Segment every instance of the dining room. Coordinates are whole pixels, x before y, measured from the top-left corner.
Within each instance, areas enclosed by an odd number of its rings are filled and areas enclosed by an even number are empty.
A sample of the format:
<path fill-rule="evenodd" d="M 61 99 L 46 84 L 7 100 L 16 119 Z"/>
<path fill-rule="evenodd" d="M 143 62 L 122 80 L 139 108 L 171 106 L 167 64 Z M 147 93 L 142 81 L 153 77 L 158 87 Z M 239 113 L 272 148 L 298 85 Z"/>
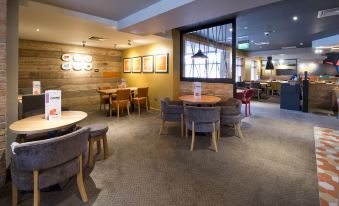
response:
<path fill-rule="evenodd" d="M 314 54 L 313 40 L 337 34 L 337 30 L 322 28 L 323 36 L 310 34 L 306 27 L 312 27 L 317 10 L 339 6 L 335 0 L 315 1 L 309 4 L 310 10 L 304 11 L 305 1 L 247 1 L 240 3 L 232 0 L 190 1 L 145 0 L 141 1 L 116 1 L 104 0 L 96 2 L 45 0 L 0 0 L 0 23 L 0 205 L 233 205 L 328 205 L 338 203 L 337 165 L 337 148 L 328 148 L 327 144 L 337 144 L 338 132 L 338 119 L 334 114 L 324 115 L 303 110 L 319 103 L 319 108 L 328 102 L 331 108 L 337 105 L 334 89 L 336 84 L 323 84 L 313 79 L 317 74 L 289 56 L 297 56 L 296 52 L 305 51 L 320 62 L 329 58 L 326 52 Z M 289 36 L 281 30 L 287 26 L 291 28 L 305 28 L 300 38 L 291 30 L 289 34 L 294 37 L 285 42 L 278 40 Z M 336 25 L 335 17 L 331 16 L 319 20 L 319 25 Z M 335 65 L 320 64 L 318 71 L 335 71 Z M 280 49 L 292 42 L 299 42 L 296 49 Z M 325 51 L 334 52 L 338 47 L 332 45 Z M 316 93 L 321 86 L 327 96 Z M 274 14 L 276 19 L 266 18 Z"/>

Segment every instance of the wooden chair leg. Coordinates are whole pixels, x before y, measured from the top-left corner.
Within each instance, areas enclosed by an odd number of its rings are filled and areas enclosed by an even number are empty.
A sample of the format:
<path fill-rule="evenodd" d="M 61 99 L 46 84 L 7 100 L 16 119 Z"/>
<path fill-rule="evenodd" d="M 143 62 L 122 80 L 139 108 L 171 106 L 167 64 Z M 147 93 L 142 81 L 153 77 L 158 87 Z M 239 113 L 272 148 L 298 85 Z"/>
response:
<path fill-rule="evenodd" d="M 162 134 L 163 128 L 165 124 L 165 121 L 163 120 L 161 120 L 161 124 L 159 134 L 160 136 Z"/>
<path fill-rule="evenodd" d="M 112 116 L 112 105 L 110 103 L 109 108 L 109 114 L 111 118 Z"/>
<path fill-rule="evenodd" d="M 33 180 L 34 184 L 33 188 L 34 186 L 33 192 L 34 190 L 34 196 L 33 205 L 35 206 L 39 206 L 40 204 L 40 198 L 39 183 L 39 171 L 35 170 L 33 172 Z"/>
<path fill-rule="evenodd" d="M 241 130 L 240 123 L 236 123 L 235 126 L 235 130 L 237 131 L 238 135 L 241 139 L 244 139 L 244 137 Z"/>
<path fill-rule="evenodd" d="M 93 152 L 93 146 L 94 142 L 91 138 L 89 141 L 89 146 L 88 161 L 88 167 L 92 167 L 93 165 L 94 158 L 93 155 L 94 157 Z"/>
<path fill-rule="evenodd" d="M 192 123 L 192 138 L 191 147 L 191 151 L 193 151 L 195 138 L 195 125 L 193 121 Z"/>
<path fill-rule="evenodd" d="M 140 103 L 138 99 L 138 114 L 140 117 Z"/>
<path fill-rule="evenodd" d="M 217 124 L 213 123 L 213 127 L 212 138 L 216 153 L 217 152 L 218 152 L 216 140 L 217 135 L 216 132 L 217 132 L 216 129 L 216 125 Z"/>
<path fill-rule="evenodd" d="M 96 141 L 97 147 L 97 154 L 100 154 L 101 152 L 101 141 L 100 143 L 101 139 L 100 139 Z"/>
<path fill-rule="evenodd" d="M 12 183 L 12 206 L 17 206 L 18 200 L 18 192 L 17 188 L 13 182 Z"/>
<path fill-rule="evenodd" d="M 118 103 L 117 110 L 117 116 L 118 120 L 119 118 L 120 113 L 119 115 L 120 112 L 120 108 Z"/>
<path fill-rule="evenodd" d="M 88 198 L 84 184 L 83 177 L 83 159 L 81 154 L 79 157 L 79 172 L 77 174 L 77 183 L 78 189 L 80 193 L 82 200 L 84 203 L 88 202 Z"/>
<path fill-rule="evenodd" d="M 182 113 L 181 115 L 181 137 L 185 136 L 184 135 L 184 117 Z"/>
<path fill-rule="evenodd" d="M 130 114 L 130 103 L 128 103 L 127 106 L 127 111 L 129 117 Z"/>
<path fill-rule="evenodd" d="M 148 101 L 148 97 L 146 97 L 146 108 L 148 112 L 149 110 Z"/>
<path fill-rule="evenodd" d="M 103 142 L 104 154 L 104 158 L 107 159 L 109 155 L 108 150 L 108 146 L 106 133 L 103 138 Z"/>

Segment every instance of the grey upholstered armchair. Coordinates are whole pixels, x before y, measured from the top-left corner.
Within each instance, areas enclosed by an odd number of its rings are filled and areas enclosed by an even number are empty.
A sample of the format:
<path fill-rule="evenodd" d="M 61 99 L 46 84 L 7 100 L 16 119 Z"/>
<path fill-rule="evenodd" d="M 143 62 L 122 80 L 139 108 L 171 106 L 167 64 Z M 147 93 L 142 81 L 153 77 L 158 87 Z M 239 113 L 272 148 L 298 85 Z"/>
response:
<path fill-rule="evenodd" d="M 231 98 L 226 101 L 222 102 L 219 102 L 218 105 L 219 106 L 221 107 L 221 113 L 220 124 L 225 125 L 233 125 L 237 136 L 238 136 L 242 139 L 244 138 L 240 127 L 241 118 L 240 113 L 241 115 L 241 109 L 242 103 L 240 100 L 233 98 Z"/>
<path fill-rule="evenodd" d="M 217 152 L 218 152 L 216 139 L 220 137 L 220 108 L 218 107 L 195 107 L 189 106 L 187 107 L 186 108 L 186 139 L 188 136 L 188 130 L 192 131 L 191 151 L 193 151 L 194 144 L 195 138 L 195 132 L 211 132 L 212 134 L 212 141 L 214 145 L 216 153 Z"/>
<path fill-rule="evenodd" d="M 184 123 L 184 109 L 182 101 L 175 101 L 171 100 L 168 98 L 165 98 L 161 99 L 161 124 L 159 135 L 161 135 L 162 131 L 166 121 L 175 122 L 180 122 L 181 124 L 181 137 L 183 137 Z"/>
<path fill-rule="evenodd" d="M 87 159 L 87 149 L 89 134 L 89 128 L 85 127 L 69 134 L 49 139 L 19 144 L 15 142 L 11 144 L 12 160 L 11 168 L 12 182 L 12 205 L 17 205 L 18 194 L 17 190 L 34 191 L 34 206 L 39 205 L 40 201 L 40 194 L 39 190 L 56 184 L 76 174 L 77 176 L 77 184 L 83 202 L 87 202 L 88 199 L 83 180 L 83 167 Z"/>

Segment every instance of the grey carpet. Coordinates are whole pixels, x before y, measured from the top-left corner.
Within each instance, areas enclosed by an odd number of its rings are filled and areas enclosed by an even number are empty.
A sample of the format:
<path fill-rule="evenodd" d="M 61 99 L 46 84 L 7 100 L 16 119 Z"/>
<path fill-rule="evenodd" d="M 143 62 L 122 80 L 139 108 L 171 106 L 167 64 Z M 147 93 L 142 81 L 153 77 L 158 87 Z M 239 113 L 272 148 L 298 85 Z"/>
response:
<path fill-rule="evenodd" d="M 313 126 L 315 125 L 337 129 L 338 122 L 335 118 L 282 110 L 275 104 L 255 102 L 252 106 L 253 116 L 243 120 L 242 129 L 246 140 L 242 141 L 234 135 L 233 128 L 223 128 L 218 154 L 214 152 L 208 135 L 198 135 L 194 153 L 189 150 L 190 141 L 180 137 L 180 128 L 178 124 L 172 123 L 167 124 L 162 136 L 158 136 L 159 124 L 159 115 L 158 111 L 143 112 L 141 118 L 135 113 L 128 117 L 124 116 L 119 119 L 106 117 L 97 111 L 90 111 L 87 120 L 82 125 L 101 122 L 109 123 L 108 139 L 110 156 L 108 160 L 102 160 L 102 155 L 98 156 L 94 169 L 86 171 L 86 185 L 90 201 L 89 205 L 227 205 L 234 206 L 261 205 L 265 206 L 284 205 L 288 206 L 299 205 L 319 205 L 314 147 Z M 41 193 L 41 205 L 83 205 L 77 191 L 75 178 L 61 191 Z M 10 183 L 0 190 L 0 205 L 10 205 Z M 32 205 L 32 194 L 19 194 L 20 205 Z"/>

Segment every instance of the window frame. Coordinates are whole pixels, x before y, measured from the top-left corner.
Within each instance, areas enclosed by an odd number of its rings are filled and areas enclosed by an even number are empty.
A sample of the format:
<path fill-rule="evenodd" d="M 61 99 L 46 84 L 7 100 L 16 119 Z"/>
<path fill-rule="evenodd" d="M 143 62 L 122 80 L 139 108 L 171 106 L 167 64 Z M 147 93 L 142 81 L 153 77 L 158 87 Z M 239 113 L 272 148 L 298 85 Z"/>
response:
<path fill-rule="evenodd" d="M 204 25 L 183 30 L 180 31 L 180 81 L 195 82 L 200 82 L 221 83 L 227 83 L 235 85 L 236 65 L 236 20 L 237 19 L 234 18 L 226 20 L 210 24 L 206 24 Z M 231 47 L 232 55 L 232 78 L 204 78 L 188 77 L 184 77 L 184 60 L 185 56 L 184 51 L 184 34 L 194 31 L 222 25 L 224 25 L 225 24 L 232 24 L 232 49 Z"/>

